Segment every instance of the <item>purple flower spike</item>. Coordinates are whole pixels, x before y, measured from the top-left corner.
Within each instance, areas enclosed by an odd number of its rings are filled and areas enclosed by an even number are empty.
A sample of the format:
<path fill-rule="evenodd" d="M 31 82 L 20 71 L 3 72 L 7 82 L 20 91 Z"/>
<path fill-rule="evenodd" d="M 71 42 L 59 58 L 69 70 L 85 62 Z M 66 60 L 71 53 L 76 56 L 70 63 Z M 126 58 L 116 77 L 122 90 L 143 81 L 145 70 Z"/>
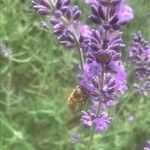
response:
<path fill-rule="evenodd" d="M 80 85 L 85 88 L 85 89 L 88 93 L 91 100 L 92 106 L 90 110 L 82 112 L 82 119 L 81 119 L 84 126 L 88 128 L 93 128 L 94 126 L 95 131 L 99 132 L 103 132 L 106 131 L 109 126 L 111 122 L 111 118 L 106 115 L 107 113 L 107 109 L 117 104 L 118 102 L 117 96 L 126 92 L 127 88 L 127 80 L 126 82 L 127 75 L 125 71 L 125 69 L 121 60 L 121 55 L 120 50 L 125 46 L 121 37 L 122 33 L 120 32 L 112 31 L 108 31 L 104 28 L 102 27 L 98 30 L 92 30 L 92 36 L 88 39 L 90 40 L 88 44 L 89 49 L 88 50 L 85 54 L 84 72 L 80 75 Z M 100 113 L 96 112 L 99 110 Z"/>
<path fill-rule="evenodd" d="M 80 140 L 80 134 L 74 131 L 71 135 L 70 140 L 69 138 L 70 143 L 75 144 L 79 142 Z"/>
<path fill-rule="evenodd" d="M 146 42 L 139 31 L 137 34 L 134 34 L 132 45 L 130 49 L 129 56 L 135 65 L 136 75 L 137 79 L 137 83 L 134 83 L 134 87 L 135 87 L 138 93 L 138 94 L 145 95 L 145 96 L 149 94 L 150 90 L 150 46 L 147 41 Z"/>
<path fill-rule="evenodd" d="M 73 48 L 81 44 L 82 46 L 82 42 L 85 41 L 85 39 L 83 39 L 80 43 L 81 31 L 80 31 L 83 27 L 83 26 L 78 20 L 81 14 L 81 11 L 80 11 L 78 6 L 72 6 L 70 0 L 59 0 L 55 1 L 49 0 L 32 0 L 32 3 L 33 7 L 39 14 L 47 16 L 47 22 L 50 22 L 52 26 L 54 33 L 60 41 L 60 44 L 64 45 L 67 48 Z M 47 26 L 49 24 L 46 24 L 46 28 L 48 29 L 52 28 Z M 85 32 L 87 29 L 84 31 L 84 35 L 85 33 Z M 85 36 L 81 36 L 83 37 L 87 36 L 85 34 Z"/>
<path fill-rule="evenodd" d="M 150 150 L 150 141 L 147 141 L 146 145 L 144 149 L 145 150 Z"/>

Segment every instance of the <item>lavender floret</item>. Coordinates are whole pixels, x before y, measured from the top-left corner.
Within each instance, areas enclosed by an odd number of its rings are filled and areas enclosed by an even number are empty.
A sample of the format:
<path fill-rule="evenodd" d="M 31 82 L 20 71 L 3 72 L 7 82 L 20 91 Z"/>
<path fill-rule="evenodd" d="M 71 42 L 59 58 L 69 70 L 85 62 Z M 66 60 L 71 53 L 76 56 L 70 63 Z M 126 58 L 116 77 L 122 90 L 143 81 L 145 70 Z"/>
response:
<path fill-rule="evenodd" d="M 92 113 L 89 109 L 88 111 L 84 111 L 80 112 L 82 113 L 82 119 L 81 119 L 83 124 L 86 128 L 90 128 L 93 129 L 94 127 L 96 132 L 101 132 L 101 133 L 105 132 L 108 128 L 111 122 L 111 118 L 109 117 L 108 117 L 107 113 L 103 112 L 101 114 L 100 113 L 98 117 L 94 114 L 96 113 Z"/>

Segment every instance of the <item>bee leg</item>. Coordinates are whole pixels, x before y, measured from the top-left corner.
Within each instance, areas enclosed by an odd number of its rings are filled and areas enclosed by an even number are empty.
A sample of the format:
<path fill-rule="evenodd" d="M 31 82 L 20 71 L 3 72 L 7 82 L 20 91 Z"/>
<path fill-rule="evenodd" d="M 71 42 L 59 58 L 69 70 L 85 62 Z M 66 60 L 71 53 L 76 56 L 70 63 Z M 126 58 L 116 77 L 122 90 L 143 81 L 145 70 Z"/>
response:
<path fill-rule="evenodd" d="M 79 104 L 77 102 L 76 106 L 75 111 L 77 111 L 79 107 Z"/>
<path fill-rule="evenodd" d="M 85 99 L 84 104 L 85 105 L 87 101 Z"/>
<path fill-rule="evenodd" d="M 81 102 L 82 106 L 86 104 L 86 100 Z"/>
<path fill-rule="evenodd" d="M 84 105 L 85 105 L 86 101 L 87 100 L 83 101 L 80 101 L 80 111 Z M 78 103 L 78 105 L 79 105 L 79 104 Z"/>

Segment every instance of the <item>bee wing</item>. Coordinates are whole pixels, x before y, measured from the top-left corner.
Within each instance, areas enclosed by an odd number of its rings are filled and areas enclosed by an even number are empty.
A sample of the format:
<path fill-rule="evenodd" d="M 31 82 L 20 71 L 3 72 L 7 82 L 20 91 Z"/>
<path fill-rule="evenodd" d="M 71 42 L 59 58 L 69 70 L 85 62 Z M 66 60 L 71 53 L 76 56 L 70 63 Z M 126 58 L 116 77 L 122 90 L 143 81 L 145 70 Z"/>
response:
<path fill-rule="evenodd" d="M 69 103 L 68 105 L 70 110 L 74 112 L 75 111 L 76 111 L 78 107 L 78 103 Z"/>

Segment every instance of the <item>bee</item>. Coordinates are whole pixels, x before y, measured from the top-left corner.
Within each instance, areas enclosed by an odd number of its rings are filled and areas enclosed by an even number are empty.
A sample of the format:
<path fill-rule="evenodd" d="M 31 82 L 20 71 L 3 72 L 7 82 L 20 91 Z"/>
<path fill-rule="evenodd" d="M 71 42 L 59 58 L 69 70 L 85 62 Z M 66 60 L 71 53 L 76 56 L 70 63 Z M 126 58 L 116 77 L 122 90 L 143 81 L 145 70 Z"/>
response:
<path fill-rule="evenodd" d="M 68 98 L 68 105 L 70 109 L 70 110 L 75 111 L 78 109 L 79 103 L 85 102 L 83 103 L 85 103 L 88 98 L 88 94 L 87 91 L 81 86 L 80 85 L 76 86 L 76 87 L 72 92 Z"/>

